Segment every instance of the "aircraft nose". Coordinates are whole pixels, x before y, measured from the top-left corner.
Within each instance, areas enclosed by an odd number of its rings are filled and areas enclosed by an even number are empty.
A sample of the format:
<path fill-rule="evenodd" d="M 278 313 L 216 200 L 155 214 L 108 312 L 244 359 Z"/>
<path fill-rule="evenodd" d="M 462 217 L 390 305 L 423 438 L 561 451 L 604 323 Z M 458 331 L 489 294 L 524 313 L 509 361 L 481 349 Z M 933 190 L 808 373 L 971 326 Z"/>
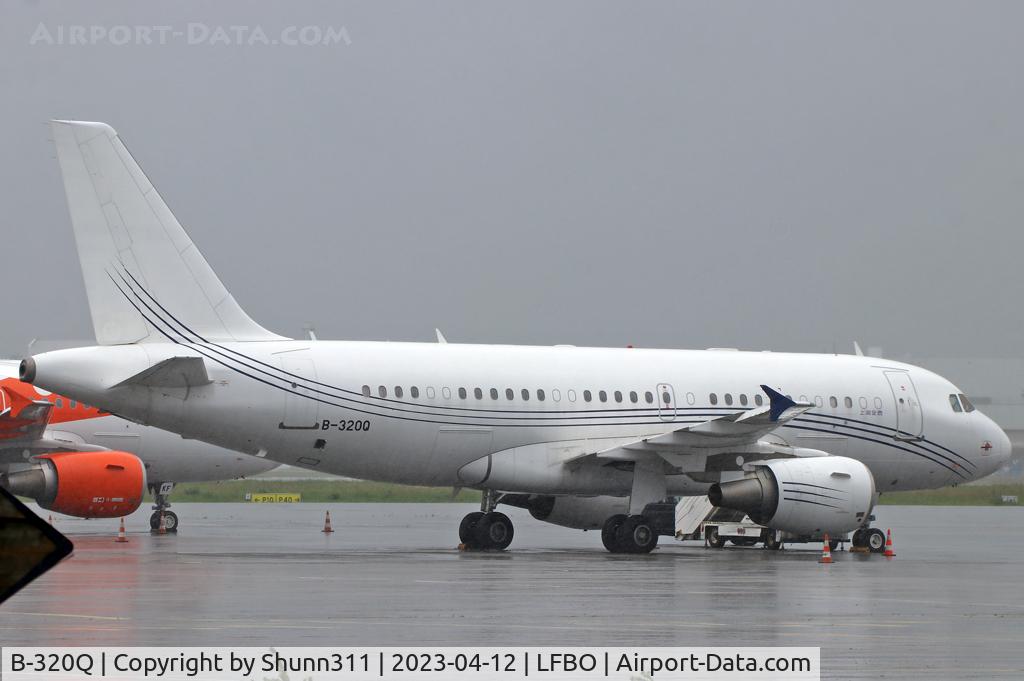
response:
<path fill-rule="evenodd" d="M 998 455 L 1001 462 L 1004 463 L 1010 460 L 1012 453 L 1012 444 L 1006 433 L 1000 428 L 996 426 L 997 433 L 994 444 L 998 447 Z"/>

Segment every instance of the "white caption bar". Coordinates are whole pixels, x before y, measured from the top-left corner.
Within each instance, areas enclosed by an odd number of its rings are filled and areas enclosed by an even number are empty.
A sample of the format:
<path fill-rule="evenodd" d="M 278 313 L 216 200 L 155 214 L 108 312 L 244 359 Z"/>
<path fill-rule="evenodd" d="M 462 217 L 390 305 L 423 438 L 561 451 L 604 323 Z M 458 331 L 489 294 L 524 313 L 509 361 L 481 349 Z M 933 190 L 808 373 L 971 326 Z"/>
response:
<path fill-rule="evenodd" d="M 151 679 L 165 681 L 269 681 L 296 679 L 307 681 L 404 681 L 470 679 L 481 681 L 517 681 L 535 678 L 539 681 L 615 679 L 629 681 L 713 680 L 717 681 L 820 680 L 820 649 L 811 647 L 589 648 L 531 647 L 480 648 L 429 647 L 335 648 L 130 648 L 53 648 L 3 647 L 0 674 L 4 681 L 82 681 L 101 679 Z"/>

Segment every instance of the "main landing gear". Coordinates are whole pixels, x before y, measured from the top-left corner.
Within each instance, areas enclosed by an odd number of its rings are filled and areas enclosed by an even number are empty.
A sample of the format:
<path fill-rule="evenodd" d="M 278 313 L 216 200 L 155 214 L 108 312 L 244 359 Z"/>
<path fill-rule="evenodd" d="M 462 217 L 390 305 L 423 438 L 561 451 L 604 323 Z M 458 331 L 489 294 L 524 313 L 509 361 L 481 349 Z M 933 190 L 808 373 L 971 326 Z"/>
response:
<path fill-rule="evenodd" d="M 168 533 L 177 533 L 179 525 L 179 520 L 176 514 L 168 510 L 171 505 L 168 499 L 169 495 L 173 489 L 174 483 L 169 482 L 151 486 L 151 490 L 154 500 L 153 513 L 150 518 L 150 527 L 152 532 L 159 532 L 160 528 L 161 514 L 163 515 L 164 530 Z"/>
<path fill-rule="evenodd" d="M 621 514 L 610 517 L 606 522 L 601 533 L 603 545 L 610 553 L 628 553 L 632 554 L 649 553 L 658 545 L 658 534 L 650 522 L 642 515 L 626 515 Z"/>
<path fill-rule="evenodd" d="M 510 519 L 505 514 L 495 511 L 499 498 L 492 490 L 485 490 L 482 497 L 481 506 L 481 511 L 470 513 L 461 522 L 459 528 L 459 535 L 462 545 L 468 550 L 505 550 L 512 543 L 514 536 L 514 527 Z"/>
<path fill-rule="evenodd" d="M 865 548 L 874 553 L 883 553 L 885 549 L 886 537 L 885 533 L 881 530 L 877 528 L 862 528 L 855 531 L 851 540 L 853 547 L 860 548 Z"/>

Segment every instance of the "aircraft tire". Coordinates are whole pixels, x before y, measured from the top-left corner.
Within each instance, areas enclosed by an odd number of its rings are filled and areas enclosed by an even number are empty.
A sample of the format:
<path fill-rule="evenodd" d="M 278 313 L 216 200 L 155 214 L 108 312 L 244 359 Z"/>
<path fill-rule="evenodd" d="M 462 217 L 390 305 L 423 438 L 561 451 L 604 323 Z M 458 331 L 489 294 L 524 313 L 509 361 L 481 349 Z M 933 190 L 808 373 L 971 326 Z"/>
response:
<path fill-rule="evenodd" d="M 658 536 L 649 523 L 643 516 L 635 515 L 627 518 L 618 529 L 616 534 L 617 544 L 623 552 L 640 554 L 649 553 L 658 545 Z"/>
<path fill-rule="evenodd" d="M 514 527 L 511 521 L 505 514 L 498 512 L 492 512 L 484 515 L 476 524 L 473 531 L 476 546 L 483 549 L 496 550 L 506 550 L 514 538 Z"/>
<path fill-rule="evenodd" d="M 470 513 L 464 517 L 459 526 L 459 534 L 460 542 L 468 548 L 477 548 L 475 529 L 477 525 L 484 516 L 484 513 L 478 511 Z"/>
<path fill-rule="evenodd" d="M 881 554 L 885 551 L 886 536 L 884 532 L 877 528 L 872 528 L 865 533 L 865 543 L 871 552 Z"/>
<path fill-rule="evenodd" d="M 618 532 L 620 527 L 627 519 L 626 515 L 619 514 L 610 517 L 605 523 L 602 529 L 601 534 L 602 542 L 607 551 L 614 553 L 619 553 L 623 552 L 620 547 L 617 540 Z"/>

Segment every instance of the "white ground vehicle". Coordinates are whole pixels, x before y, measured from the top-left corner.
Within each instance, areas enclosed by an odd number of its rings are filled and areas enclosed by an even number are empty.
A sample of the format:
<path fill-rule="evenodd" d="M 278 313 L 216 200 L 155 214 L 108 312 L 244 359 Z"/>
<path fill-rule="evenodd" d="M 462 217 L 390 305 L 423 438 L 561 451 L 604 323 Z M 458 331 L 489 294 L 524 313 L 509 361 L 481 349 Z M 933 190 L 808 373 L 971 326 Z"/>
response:
<path fill-rule="evenodd" d="M 799 534 L 772 529 L 754 522 L 744 513 L 714 506 L 704 497 L 683 497 L 676 506 L 676 540 L 703 540 L 708 547 L 721 548 L 730 543 L 739 546 L 754 546 L 761 542 L 767 549 L 778 550 L 786 543 L 819 543 L 824 541 L 824 535 L 820 533 Z M 869 550 L 879 553 L 884 550 L 885 536 L 878 528 L 860 528 L 856 533 L 867 533 L 866 545 Z M 852 541 L 848 534 L 829 536 L 830 546 L 833 551 L 843 543 Z"/>

